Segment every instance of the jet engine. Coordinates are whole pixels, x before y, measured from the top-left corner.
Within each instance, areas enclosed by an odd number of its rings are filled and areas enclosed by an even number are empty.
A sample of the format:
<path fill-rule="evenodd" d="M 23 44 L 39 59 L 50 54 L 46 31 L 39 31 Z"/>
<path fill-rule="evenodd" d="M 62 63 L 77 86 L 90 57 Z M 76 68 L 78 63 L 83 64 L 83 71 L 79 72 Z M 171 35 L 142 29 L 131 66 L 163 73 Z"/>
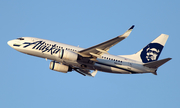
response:
<path fill-rule="evenodd" d="M 59 51 L 59 53 L 58 57 L 61 59 L 68 60 L 76 61 L 78 58 L 78 54 L 71 51 L 66 50 L 62 49 Z"/>
<path fill-rule="evenodd" d="M 49 67 L 50 69 L 56 71 L 60 72 L 65 73 L 72 71 L 72 68 L 69 66 L 64 65 L 54 61 L 51 61 Z"/>

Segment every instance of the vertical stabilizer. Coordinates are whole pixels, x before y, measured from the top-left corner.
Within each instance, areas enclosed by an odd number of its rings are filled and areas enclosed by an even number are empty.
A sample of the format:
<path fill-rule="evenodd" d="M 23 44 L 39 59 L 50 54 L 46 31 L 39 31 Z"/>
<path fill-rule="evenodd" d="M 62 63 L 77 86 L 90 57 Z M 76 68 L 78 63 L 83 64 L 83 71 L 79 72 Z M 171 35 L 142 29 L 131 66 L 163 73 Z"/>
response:
<path fill-rule="evenodd" d="M 135 60 L 145 63 L 151 62 L 153 61 L 157 61 L 165 44 L 169 36 L 170 35 L 162 34 L 159 36 L 154 40 L 142 49 L 135 54 L 131 55 L 126 55 L 122 57 L 125 57 Z"/>

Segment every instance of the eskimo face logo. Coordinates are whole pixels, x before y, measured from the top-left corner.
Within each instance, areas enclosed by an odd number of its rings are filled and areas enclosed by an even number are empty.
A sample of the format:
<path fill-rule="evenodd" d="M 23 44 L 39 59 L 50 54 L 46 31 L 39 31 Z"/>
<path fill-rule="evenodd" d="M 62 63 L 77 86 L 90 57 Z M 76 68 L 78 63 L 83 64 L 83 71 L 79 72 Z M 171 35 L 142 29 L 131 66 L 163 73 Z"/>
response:
<path fill-rule="evenodd" d="M 149 44 L 145 47 L 141 53 L 141 55 L 140 55 L 143 62 L 145 63 L 153 61 L 156 61 L 158 58 L 162 50 L 163 46 L 157 43 L 151 43 Z"/>
<path fill-rule="evenodd" d="M 157 57 L 160 51 L 154 48 L 147 48 L 147 54 L 146 58 L 148 61 L 152 60 L 150 61 L 155 60 L 156 60 Z"/>

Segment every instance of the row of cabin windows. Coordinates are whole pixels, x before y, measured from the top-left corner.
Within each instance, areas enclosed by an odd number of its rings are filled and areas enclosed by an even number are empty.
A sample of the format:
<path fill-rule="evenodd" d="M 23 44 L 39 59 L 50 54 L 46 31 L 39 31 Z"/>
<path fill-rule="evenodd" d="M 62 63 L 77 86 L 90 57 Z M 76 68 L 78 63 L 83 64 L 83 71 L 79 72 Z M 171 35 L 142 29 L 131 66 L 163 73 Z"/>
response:
<path fill-rule="evenodd" d="M 77 52 L 78 51 L 73 49 L 67 48 L 65 49 L 68 50 L 69 50 Z M 56 45 L 57 48 L 62 49 L 63 49 L 63 47 L 57 46 Z M 48 45 L 52 46 L 51 45 L 51 44 L 47 44 Z M 46 45 L 46 43 L 44 44 Z"/>
<path fill-rule="evenodd" d="M 77 52 L 78 51 L 73 49 L 67 48 L 65 49 L 68 50 L 69 50 Z"/>
<path fill-rule="evenodd" d="M 105 57 L 102 56 L 103 59 L 112 60 L 117 62 L 121 62 L 122 64 L 122 61 L 120 60 L 115 59 L 111 58 Z"/>
<path fill-rule="evenodd" d="M 73 49 L 67 48 L 66 49 L 66 50 L 70 50 L 76 52 L 78 51 Z M 58 48 L 63 49 L 63 47 L 58 46 L 60 47 L 58 47 L 57 45 Z"/>

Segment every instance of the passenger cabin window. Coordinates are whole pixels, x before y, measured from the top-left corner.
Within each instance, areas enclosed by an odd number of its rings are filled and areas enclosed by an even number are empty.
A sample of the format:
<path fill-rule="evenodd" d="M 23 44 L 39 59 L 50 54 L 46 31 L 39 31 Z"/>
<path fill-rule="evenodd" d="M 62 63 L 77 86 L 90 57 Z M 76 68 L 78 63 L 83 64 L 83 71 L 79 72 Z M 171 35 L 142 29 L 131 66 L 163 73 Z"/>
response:
<path fill-rule="evenodd" d="M 16 38 L 19 40 L 24 40 L 24 38 Z"/>

